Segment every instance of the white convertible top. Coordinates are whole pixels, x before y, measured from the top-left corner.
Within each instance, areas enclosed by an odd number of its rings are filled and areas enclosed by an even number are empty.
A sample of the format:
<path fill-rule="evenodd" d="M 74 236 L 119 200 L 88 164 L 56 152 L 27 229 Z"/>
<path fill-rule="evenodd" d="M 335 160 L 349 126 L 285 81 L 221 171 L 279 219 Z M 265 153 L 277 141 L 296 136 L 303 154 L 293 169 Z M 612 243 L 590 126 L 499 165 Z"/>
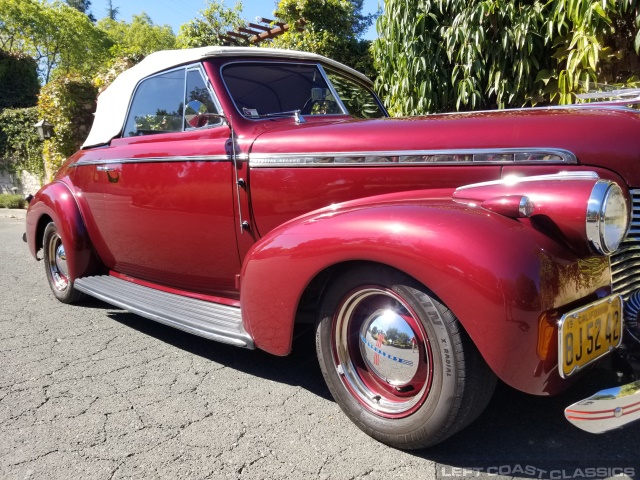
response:
<path fill-rule="evenodd" d="M 119 75 L 107 89 L 99 95 L 93 124 L 90 133 L 81 148 L 85 148 L 107 144 L 114 138 L 119 136 L 123 127 L 130 100 L 137 85 L 142 79 L 159 72 L 179 66 L 203 60 L 212 57 L 241 56 L 245 57 L 282 58 L 297 60 L 306 60 L 319 61 L 348 72 L 371 85 L 371 81 L 366 76 L 338 62 L 316 54 L 298 51 L 268 48 L 211 46 L 191 49 L 158 51 L 149 55 L 138 64 Z"/>

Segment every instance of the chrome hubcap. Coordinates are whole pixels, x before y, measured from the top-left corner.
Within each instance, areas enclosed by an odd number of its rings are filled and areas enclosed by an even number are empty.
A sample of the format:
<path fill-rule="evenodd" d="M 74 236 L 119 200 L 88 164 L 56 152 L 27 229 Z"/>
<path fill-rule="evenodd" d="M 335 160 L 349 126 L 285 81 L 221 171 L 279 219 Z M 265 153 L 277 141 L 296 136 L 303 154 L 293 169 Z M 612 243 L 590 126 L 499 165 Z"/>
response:
<path fill-rule="evenodd" d="M 66 277 L 68 274 L 66 257 L 63 245 L 61 243 L 56 250 L 56 265 L 60 273 Z"/>
<path fill-rule="evenodd" d="M 381 416 L 395 418 L 408 416 L 421 406 L 429 393 L 432 377 L 432 357 L 427 335 L 418 317 L 408 304 L 393 291 L 373 286 L 360 288 L 350 293 L 340 305 L 334 318 L 333 347 L 335 366 L 343 382 L 352 395 L 369 410 Z"/>
<path fill-rule="evenodd" d="M 61 237 L 56 233 L 51 236 L 48 246 L 48 266 L 54 288 L 60 291 L 64 291 L 68 286 L 68 270 L 66 256 Z"/>
<path fill-rule="evenodd" d="M 376 375 L 391 385 L 399 387 L 407 385 L 414 377 L 418 368 L 418 356 L 416 352 L 416 340 L 411 326 L 395 311 L 387 309 L 374 312 L 362 325 L 360 332 L 360 345 L 361 353 L 368 368 Z"/>

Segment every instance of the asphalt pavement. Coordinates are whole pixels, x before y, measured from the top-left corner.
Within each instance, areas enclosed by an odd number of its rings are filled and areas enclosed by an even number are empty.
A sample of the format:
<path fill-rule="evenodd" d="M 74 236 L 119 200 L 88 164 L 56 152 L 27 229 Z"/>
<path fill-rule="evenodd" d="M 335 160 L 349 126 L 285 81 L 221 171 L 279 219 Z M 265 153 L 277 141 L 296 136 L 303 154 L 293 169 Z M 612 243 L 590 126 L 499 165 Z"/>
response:
<path fill-rule="evenodd" d="M 62 305 L 50 294 L 42 263 L 34 261 L 22 240 L 25 212 L 0 209 L 0 464 L 0 479 L 109 479 L 132 478 L 204 479 L 235 478 L 247 479 L 544 478 L 634 478 L 640 474 L 640 424 L 602 435 L 590 435 L 574 428 L 563 418 L 563 407 L 612 384 L 607 372 L 596 372 L 563 395 L 552 398 L 527 396 L 500 384 L 484 415 L 462 432 L 430 450 L 407 452 L 396 450 L 374 441 L 351 423 L 330 396 L 317 365 L 312 328 L 297 330 L 293 354 L 285 358 L 208 341 L 142 318 L 93 299 L 79 306 Z"/>

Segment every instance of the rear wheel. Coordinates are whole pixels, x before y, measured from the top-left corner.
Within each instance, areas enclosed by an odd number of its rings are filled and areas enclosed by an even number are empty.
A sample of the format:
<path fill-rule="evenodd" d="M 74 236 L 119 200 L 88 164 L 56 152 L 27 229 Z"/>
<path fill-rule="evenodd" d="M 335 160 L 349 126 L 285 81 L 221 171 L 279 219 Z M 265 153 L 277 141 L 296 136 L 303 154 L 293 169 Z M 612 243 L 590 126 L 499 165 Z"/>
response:
<path fill-rule="evenodd" d="M 323 301 L 316 333 L 317 352 L 324 377 L 336 401 L 355 424 L 371 436 L 394 447 L 409 449 L 422 448 L 436 444 L 468 425 L 484 410 L 494 390 L 496 379 L 452 313 L 426 288 L 400 272 L 381 266 L 367 266 L 350 271 L 338 278 L 328 290 Z"/>
<path fill-rule="evenodd" d="M 74 289 L 73 284 L 68 272 L 66 251 L 61 237 L 55 224 L 51 221 L 45 228 L 43 239 L 43 255 L 47 279 L 50 287 L 53 293 L 58 300 L 64 303 L 75 303 L 84 298 L 84 294 Z"/>

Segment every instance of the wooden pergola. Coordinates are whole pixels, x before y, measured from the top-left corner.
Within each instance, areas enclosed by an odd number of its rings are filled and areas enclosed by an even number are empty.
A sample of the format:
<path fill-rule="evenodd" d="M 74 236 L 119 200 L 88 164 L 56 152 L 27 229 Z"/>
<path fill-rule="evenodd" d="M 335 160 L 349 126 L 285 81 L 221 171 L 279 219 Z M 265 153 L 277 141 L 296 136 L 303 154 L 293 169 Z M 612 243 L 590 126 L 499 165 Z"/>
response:
<path fill-rule="evenodd" d="M 291 26 L 287 24 L 263 17 L 259 17 L 254 21 L 257 23 L 248 23 L 246 27 L 240 27 L 235 31 L 227 31 L 225 35 L 218 36 L 224 43 L 224 45 L 231 46 L 247 43 L 252 44 L 256 44 L 273 39 L 289 30 Z M 303 19 L 299 19 L 294 25 L 297 30 L 302 31 L 307 22 Z"/>

